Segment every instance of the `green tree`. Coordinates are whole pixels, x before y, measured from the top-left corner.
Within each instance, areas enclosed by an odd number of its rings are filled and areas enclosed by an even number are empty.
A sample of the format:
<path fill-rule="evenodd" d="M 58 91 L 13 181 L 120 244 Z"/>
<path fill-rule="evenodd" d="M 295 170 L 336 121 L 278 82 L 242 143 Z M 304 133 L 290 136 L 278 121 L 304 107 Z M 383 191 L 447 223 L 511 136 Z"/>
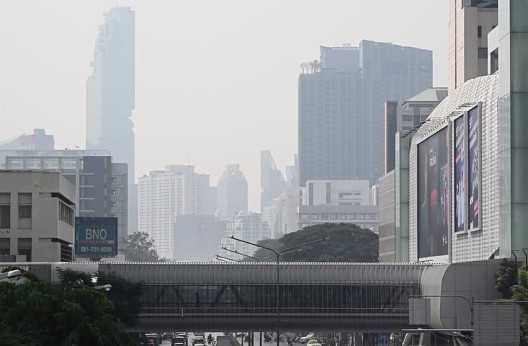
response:
<path fill-rule="evenodd" d="M 495 286 L 498 291 L 502 294 L 503 298 L 508 299 L 512 298 L 512 293 L 511 288 L 517 284 L 518 277 L 518 273 L 515 261 L 512 259 L 503 259 L 500 264 L 498 272 L 494 275 L 495 281 Z"/>
<path fill-rule="evenodd" d="M 134 232 L 126 237 L 121 239 L 119 243 L 119 248 L 120 252 L 124 253 L 126 261 L 141 261 L 146 262 L 161 261 L 155 249 L 153 248 L 154 244 L 154 240 L 150 238 L 148 233 L 144 232 Z"/>
<path fill-rule="evenodd" d="M 511 298 L 516 301 L 528 301 L 528 274 L 525 266 L 518 271 L 517 278 L 518 282 L 510 288 L 512 293 Z M 528 345 L 528 303 L 519 303 L 521 310 L 521 345 Z"/>
<path fill-rule="evenodd" d="M 344 224 L 328 223 L 306 227 L 301 230 L 287 234 L 280 239 L 272 240 L 270 239 L 259 242 L 259 245 L 269 247 L 277 251 L 324 238 L 329 238 L 326 241 L 302 247 L 294 251 L 285 253 L 281 257 L 281 261 L 290 262 L 297 262 L 301 261 L 312 262 L 378 262 L 379 254 L 379 240 L 378 235 L 367 229 L 363 229 L 353 224 Z M 254 256 L 260 259 L 268 259 L 270 262 L 275 260 L 273 253 L 264 249 L 259 249 Z"/>
<path fill-rule="evenodd" d="M 59 287 L 54 287 L 30 273 L 24 271 L 23 278 L 17 281 L 0 282 L 0 332 L 2 344 L 31 345 L 133 345 L 131 340 L 115 319 L 113 305 L 106 295 L 82 284 L 74 283 Z"/>
<path fill-rule="evenodd" d="M 104 294 L 112 302 L 114 310 L 114 314 L 118 321 L 126 325 L 132 326 L 136 323 L 137 316 L 140 310 L 140 298 L 143 292 L 140 283 L 133 283 L 113 273 L 105 273 L 100 271 L 94 274 L 66 269 L 62 269 L 58 268 L 57 271 L 62 288 L 66 288 L 78 285 L 83 285 L 87 287 L 94 287 L 98 285 L 103 285 L 110 284 L 113 288 Z"/>
<path fill-rule="evenodd" d="M 115 314 L 119 321 L 129 326 L 135 325 L 140 308 L 140 298 L 143 292 L 141 283 L 133 283 L 113 273 L 109 273 L 97 272 L 97 285 L 112 284 L 112 289 L 106 294 L 112 303 L 113 303 Z"/>

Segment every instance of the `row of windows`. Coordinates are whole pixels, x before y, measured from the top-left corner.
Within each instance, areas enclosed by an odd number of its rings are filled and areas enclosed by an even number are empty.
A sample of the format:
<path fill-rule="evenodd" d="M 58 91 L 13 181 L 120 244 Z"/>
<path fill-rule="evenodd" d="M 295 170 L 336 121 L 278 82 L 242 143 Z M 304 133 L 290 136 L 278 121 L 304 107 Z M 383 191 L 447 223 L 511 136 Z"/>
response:
<path fill-rule="evenodd" d="M 32 193 L 18 193 L 18 206 L 19 228 L 31 228 L 32 226 L 31 222 L 32 214 Z M 0 193 L 0 229 L 9 229 L 11 226 L 11 193 Z"/>
<path fill-rule="evenodd" d="M 32 207 L 32 193 L 18 193 L 18 229 L 32 229 L 32 224 L 33 211 Z M 11 212 L 10 193 L 0 193 L 0 229 L 11 229 Z M 65 222 L 72 226 L 74 225 L 74 210 L 64 203 L 59 201 L 59 211 L 58 220 Z"/>
<path fill-rule="evenodd" d="M 31 261 L 32 249 L 32 238 L 18 238 L 18 255 L 26 255 L 26 261 Z M 0 255 L 11 255 L 10 242 L 10 238 L 0 238 Z"/>
<path fill-rule="evenodd" d="M 301 220 L 356 220 L 374 220 L 372 221 L 378 220 L 378 214 L 374 213 L 312 213 L 306 214 L 300 214 Z"/>

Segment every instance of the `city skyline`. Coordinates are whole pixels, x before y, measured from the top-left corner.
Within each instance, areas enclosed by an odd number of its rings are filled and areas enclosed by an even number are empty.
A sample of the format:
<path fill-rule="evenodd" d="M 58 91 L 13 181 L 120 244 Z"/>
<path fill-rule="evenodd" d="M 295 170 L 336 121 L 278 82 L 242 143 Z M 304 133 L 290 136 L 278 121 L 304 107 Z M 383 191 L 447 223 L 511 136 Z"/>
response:
<path fill-rule="evenodd" d="M 270 150 L 281 170 L 287 165 L 292 165 L 297 141 L 297 78 L 301 72 L 300 63 L 318 58 L 319 46 L 339 46 L 345 43 L 358 44 L 362 38 L 433 50 L 435 86 L 446 86 L 448 3 L 438 2 L 430 4 L 409 0 L 396 4 L 386 1 L 382 12 L 373 4 L 352 4 L 337 2 L 329 7 L 318 1 L 285 3 L 275 2 L 249 5 L 239 0 L 227 3 L 177 4 L 162 1 L 155 7 L 133 1 L 118 4 L 113 1 L 100 1 L 87 4 L 71 4 L 65 1 L 43 4 L 37 2 L 3 3 L 0 12 L 0 38 L 5 44 L 4 64 L 0 69 L 0 117 L 12 119 L 10 126 L 0 128 L 0 138 L 5 140 L 40 127 L 55 136 L 57 148 L 84 146 L 85 120 L 85 82 L 91 71 L 90 62 L 93 58 L 93 44 L 100 26 L 104 23 L 103 14 L 117 5 L 130 6 L 136 13 L 137 58 L 136 109 L 133 113 L 136 139 L 136 177 L 170 164 L 192 164 L 201 172 L 211 174 L 211 184 L 215 185 L 227 163 L 239 163 L 249 182 L 249 210 L 260 210 L 260 175 L 259 154 L 261 150 Z M 15 39 L 8 34 L 13 30 L 19 34 Z M 163 156 L 153 155 L 162 150 Z M 58 16 L 65 11 L 69 16 Z"/>

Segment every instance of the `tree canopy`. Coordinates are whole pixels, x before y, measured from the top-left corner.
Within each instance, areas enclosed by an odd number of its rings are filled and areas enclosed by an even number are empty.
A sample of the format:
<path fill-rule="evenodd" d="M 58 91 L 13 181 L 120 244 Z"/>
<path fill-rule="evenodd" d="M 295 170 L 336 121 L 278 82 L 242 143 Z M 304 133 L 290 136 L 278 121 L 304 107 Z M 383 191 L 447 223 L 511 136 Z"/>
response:
<path fill-rule="evenodd" d="M 117 322 L 112 303 L 105 294 L 81 283 L 75 282 L 58 288 L 38 278 L 32 273 L 24 272 L 23 278 L 17 281 L 5 280 L 0 283 L 0 335 L 3 345 L 129 345 L 133 344 L 130 338 Z"/>
<path fill-rule="evenodd" d="M 150 237 L 148 233 L 144 232 L 134 232 L 126 237 L 121 239 L 119 243 L 119 251 L 125 255 L 125 260 L 128 261 L 155 262 L 161 260 L 157 252 L 154 248 L 154 240 Z"/>
<path fill-rule="evenodd" d="M 326 238 L 328 239 L 322 242 L 305 246 L 290 252 L 285 252 L 281 257 L 281 261 L 288 262 L 378 262 L 379 254 L 379 244 L 378 235 L 367 229 L 363 229 L 353 224 L 344 224 L 327 223 L 323 224 L 310 226 L 296 232 L 289 233 L 279 239 L 270 239 L 261 241 L 257 244 L 279 251 L 321 239 Z M 263 260 L 274 261 L 276 257 L 268 250 L 262 249 L 258 249 L 253 256 Z M 246 258 L 250 262 L 252 259 Z"/>
<path fill-rule="evenodd" d="M 131 282 L 113 273 L 98 272 L 93 275 L 83 272 L 76 271 L 69 269 L 57 269 L 59 279 L 63 288 L 74 286 L 80 284 L 90 287 L 94 287 L 100 285 L 110 284 L 113 288 L 104 295 L 112 302 L 114 309 L 114 313 L 118 321 L 130 326 L 134 325 L 140 309 L 140 296 L 142 295 L 141 284 Z"/>

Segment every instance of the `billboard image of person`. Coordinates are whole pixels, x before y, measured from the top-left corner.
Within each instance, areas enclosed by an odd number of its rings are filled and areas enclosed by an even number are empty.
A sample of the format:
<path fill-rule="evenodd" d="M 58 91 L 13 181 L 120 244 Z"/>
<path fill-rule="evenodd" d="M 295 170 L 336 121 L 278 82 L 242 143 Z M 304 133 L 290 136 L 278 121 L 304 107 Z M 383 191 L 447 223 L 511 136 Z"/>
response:
<path fill-rule="evenodd" d="M 471 230 L 479 229 L 480 205 L 480 154 L 480 121 L 479 108 L 475 107 L 468 112 L 468 183 L 468 228 Z"/>
<path fill-rule="evenodd" d="M 455 144 L 454 165 L 454 185 L 455 190 L 454 203 L 455 212 L 454 219 L 454 231 L 457 232 L 465 231 L 466 224 L 465 209 L 465 176 L 464 172 L 465 154 L 466 155 L 464 137 L 465 139 L 464 122 L 464 117 L 462 116 L 454 121 L 454 140 Z"/>
<path fill-rule="evenodd" d="M 418 145 L 418 258 L 447 255 L 448 251 L 449 200 L 449 196 L 448 133 L 447 128 L 444 128 Z"/>

